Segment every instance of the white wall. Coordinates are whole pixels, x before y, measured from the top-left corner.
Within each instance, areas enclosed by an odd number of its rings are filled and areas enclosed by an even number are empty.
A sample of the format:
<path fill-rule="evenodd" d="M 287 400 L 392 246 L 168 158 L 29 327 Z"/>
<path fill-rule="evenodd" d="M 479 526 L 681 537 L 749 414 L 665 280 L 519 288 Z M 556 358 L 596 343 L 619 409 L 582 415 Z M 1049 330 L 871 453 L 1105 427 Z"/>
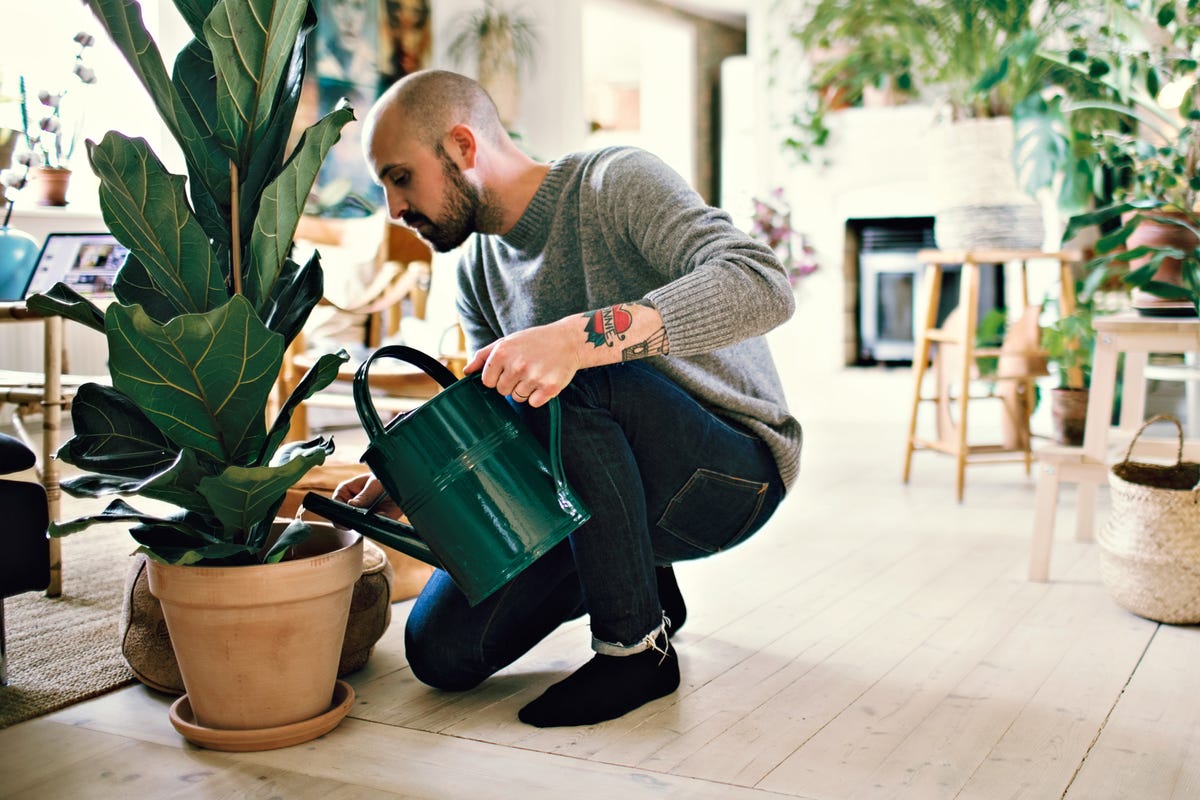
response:
<path fill-rule="evenodd" d="M 529 12 L 536 21 L 539 43 L 537 63 L 531 74 L 523 76 L 521 106 L 517 124 L 518 132 L 525 136 L 529 151 L 538 157 L 547 159 L 581 148 L 588 133 L 583 105 L 582 45 L 582 0 L 522 0 L 508 5 Z M 433 0 L 434 56 L 432 66 L 453 70 L 476 77 L 476 69 L 474 64 L 455 64 L 447 60 L 445 49 L 452 37 L 449 32 L 456 16 L 477 9 L 482 0 Z"/>

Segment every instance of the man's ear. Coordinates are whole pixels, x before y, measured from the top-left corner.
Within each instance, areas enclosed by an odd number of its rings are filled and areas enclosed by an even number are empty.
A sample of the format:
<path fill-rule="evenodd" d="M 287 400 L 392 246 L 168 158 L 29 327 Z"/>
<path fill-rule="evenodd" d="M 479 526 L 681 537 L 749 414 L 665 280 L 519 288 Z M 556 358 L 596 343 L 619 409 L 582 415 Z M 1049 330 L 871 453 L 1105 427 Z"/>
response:
<path fill-rule="evenodd" d="M 454 126 L 447 135 L 446 142 L 446 149 L 450 156 L 458 165 L 463 170 L 475 168 L 477 153 L 477 144 L 476 137 L 472 129 L 467 125 L 461 123 Z"/>

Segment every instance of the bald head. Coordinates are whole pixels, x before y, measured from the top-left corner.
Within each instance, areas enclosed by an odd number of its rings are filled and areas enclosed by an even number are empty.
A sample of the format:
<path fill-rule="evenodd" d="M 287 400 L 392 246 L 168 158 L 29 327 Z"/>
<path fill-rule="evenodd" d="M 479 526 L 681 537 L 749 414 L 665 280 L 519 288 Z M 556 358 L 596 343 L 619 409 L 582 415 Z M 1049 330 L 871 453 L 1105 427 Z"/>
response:
<path fill-rule="evenodd" d="M 364 121 L 364 142 L 368 141 L 383 116 L 391 117 L 405 136 L 427 147 L 435 147 L 455 125 L 466 124 L 480 137 L 492 144 L 501 144 L 508 138 L 493 101 L 476 81 L 457 73 L 440 70 L 422 70 L 404 77 L 389 87 L 373 105 Z"/>

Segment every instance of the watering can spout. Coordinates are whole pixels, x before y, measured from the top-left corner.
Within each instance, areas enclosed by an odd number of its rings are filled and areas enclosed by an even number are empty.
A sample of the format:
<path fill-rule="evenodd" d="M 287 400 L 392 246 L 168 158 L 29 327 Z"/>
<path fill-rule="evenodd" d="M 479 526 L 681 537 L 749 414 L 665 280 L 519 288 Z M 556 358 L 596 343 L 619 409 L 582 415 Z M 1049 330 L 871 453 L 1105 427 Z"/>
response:
<path fill-rule="evenodd" d="M 421 540 L 410 525 L 372 512 L 369 508 L 356 507 L 309 491 L 302 502 L 304 507 L 334 523 L 358 532 L 370 539 L 406 554 L 436 568 L 445 569 L 427 545 Z"/>

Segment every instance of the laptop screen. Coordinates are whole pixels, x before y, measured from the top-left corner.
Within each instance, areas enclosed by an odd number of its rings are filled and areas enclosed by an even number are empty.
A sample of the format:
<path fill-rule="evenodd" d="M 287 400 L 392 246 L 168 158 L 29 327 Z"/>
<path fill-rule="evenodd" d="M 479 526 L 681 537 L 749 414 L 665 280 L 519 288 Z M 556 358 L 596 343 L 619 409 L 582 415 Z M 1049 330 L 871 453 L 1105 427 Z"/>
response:
<path fill-rule="evenodd" d="M 56 283 L 61 281 L 83 296 L 98 298 L 111 296 L 113 283 L 119 270 L 128 256 L 128 249 L 119 243 L 111 233 L 49 233 L 46 238 L 25 291 L 24 297 L 47 291 Z"/>

